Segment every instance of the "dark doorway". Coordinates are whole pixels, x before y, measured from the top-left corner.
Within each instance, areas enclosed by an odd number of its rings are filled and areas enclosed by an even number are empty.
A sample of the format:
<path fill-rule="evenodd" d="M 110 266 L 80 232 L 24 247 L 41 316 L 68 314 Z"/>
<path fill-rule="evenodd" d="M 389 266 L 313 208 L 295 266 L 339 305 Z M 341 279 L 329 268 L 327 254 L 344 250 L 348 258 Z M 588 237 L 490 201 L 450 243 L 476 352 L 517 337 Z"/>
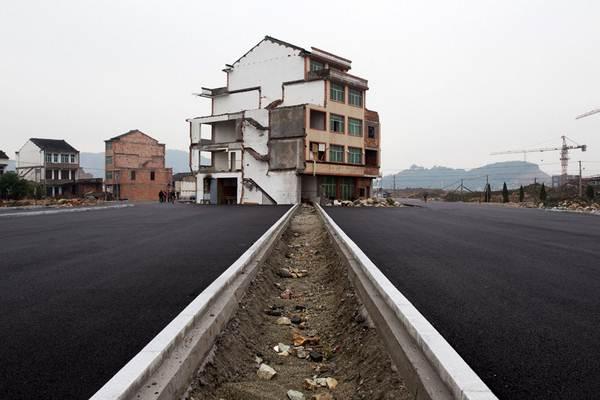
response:
<path fill-rule="evenodd" d="M 217 204 L 222 205 L 237 204 L 237 178 L 217 178 L 218 195 Z"/>

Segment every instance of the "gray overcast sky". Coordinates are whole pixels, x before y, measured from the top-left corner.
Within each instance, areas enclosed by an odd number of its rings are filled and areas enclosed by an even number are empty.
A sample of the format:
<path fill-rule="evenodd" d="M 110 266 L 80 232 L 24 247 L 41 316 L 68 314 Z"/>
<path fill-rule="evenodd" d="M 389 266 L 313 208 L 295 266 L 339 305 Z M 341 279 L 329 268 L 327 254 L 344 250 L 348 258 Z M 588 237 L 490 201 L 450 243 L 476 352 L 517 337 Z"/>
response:
<path fill-rule="evenodd" d="M 288 2 L 282 1 L 55 1 L 0 0 L 0 147 L 11 156 L 30 137 L 64 138 L 81 151 L 101 152 L 105 139 L 137 127 L 173 148 L 187 149 L 189 139 L 186 118 L 210 113 L 209 101 L 191 96 L 203 86 L 216 87 L 225 85 L 224 63 L 231 63 L 267 34 L 307 48 L 317 46 L 353 60 L 353 73 L 370 80 L 367 107 L 379 111 L 383 126 L 383 173 L 417 164 L 473 168 L 486 163 L 519 157 L 489 157 L 490 151 L 559 145 L 562 133 L 590 146 L 588 153 L 572 152 L 572 160 L 587 160 L 586 171 L 600 173 L 600 114 L 576 121 L 574 116 L 600 106 L 600 2 L 596 1 L 348 1 L 335 2 L 315 1 Z M 531 154 L 528 160 L 542 163 L 547 172 L 559 171 L 559 152 Z"/>

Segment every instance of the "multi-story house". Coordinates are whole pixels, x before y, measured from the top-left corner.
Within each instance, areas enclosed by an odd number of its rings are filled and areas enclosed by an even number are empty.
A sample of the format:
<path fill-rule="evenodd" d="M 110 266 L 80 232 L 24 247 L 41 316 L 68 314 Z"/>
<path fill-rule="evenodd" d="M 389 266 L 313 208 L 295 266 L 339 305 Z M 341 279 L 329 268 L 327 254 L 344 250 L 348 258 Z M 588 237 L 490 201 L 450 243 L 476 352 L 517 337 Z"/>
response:
<path fill-rule="evenodd" d="M 368 80 L 349 74 L 352 61 L 314 47 L 309 51 L 289 43 L 267 36 L 234 63 L 226 65 L 227 86 L 213 89 L 203 88 L 199 95 L 212 100 L 212 115 L 188 119 L 190 126 L 190 166 L 197 179 L 197 201 L 214 204 L 244 203 L 265 204 L 292 204 L 304 199 L 352 199 L 371 196 L 371 181 L 379 175 L 380 155 L 380 127 L 378 113 L 366 108 Z"/>
<path fill-rule="evenodd" d="M 105 141 L 105 155 L 106 161 L 105 181 L 106 191 L 113 194 L 116 199 L 125 199 L 138 201 L 145 200 L 158 200 L 158 192 L 171 189 L 172 168 L 165 168 L 165 145 L 158 143 L 158 141 L 138 130 L 132 130 L 123 134 Z"/>
<path fill-rule="evenodd" d="M 19 176 L 27 180 L 38 183 L 45 187 L 46 195 L 54 197 L 59 196 L 72 196 L 75 192 L 75 183 L 79 169 L 79 151 L 73 147 L 64 140 L 32 138 L 26 142 L 16 154 L 16 170 Z"/>
<path fill-rule="evenodd" d="M 6 167 L 7 167 L 9 159 L 5 152 L 1 150 L 0 151 L 0 174 L 1 176 L 4 172 Z"/>

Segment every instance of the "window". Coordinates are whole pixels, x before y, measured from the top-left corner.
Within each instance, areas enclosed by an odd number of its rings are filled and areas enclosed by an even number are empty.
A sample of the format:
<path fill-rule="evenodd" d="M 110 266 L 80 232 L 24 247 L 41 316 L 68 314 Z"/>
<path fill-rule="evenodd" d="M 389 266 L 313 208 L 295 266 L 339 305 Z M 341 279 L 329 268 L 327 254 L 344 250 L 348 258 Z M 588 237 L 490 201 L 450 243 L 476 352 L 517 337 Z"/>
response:
<path fill-rule="evenodd" d="M 330 148 L 330 161 L 333 162 L 344 162 L 344 148 L 343 146 L 335 145 L 331 145 Z"/>
<path fill-rule="evenodd" d="M 58 155 L 59 156 L 57 153 L 53 153 L 55 154 L 52 154 L 53 158 L 53 162 L 56 163 L 58 163 L 59 159 Z"/>
<path fill-rule="evenodd" d="M 345 132 L 344 123 L 344 116 L 339 115 L 335 114 L 330 114 L 330 131 L 332 132 L 343 133 Z"/>
<path fill-rule="evenodd" d="M 47 163 L 51 163 L 52 161 L 52 153 L 46 153 L 45 155 L 45 159 Z"/>
<path fill-rule="evenodd" d="M 113 157 L 111 156 L 106 156 L 106 165 L 110 165 L 113 164 Z"/>
<path fill-rule="evenodd" d="M 130 172 L 130 178 L 132 181 L 136 180 L 136 172 L 137 171 L 133 170 L 131 171 Z"/>
<path fill-rule="evenodd" d="M 361 107 L 362 107 L 363 102 L 362 95 L 363 97 L 362 91 L 357 89 L 351 88 L 349 88 L 349 104 L 354 106 Z"/>
<path fill-rule="evenodd" d="M 362 121 L 362 120 L 352 118 L 348 118 L 349 134 L 353 136 L 357 136 L 361 137 L 363 136 Z"/>
<path fill-rule="evenodd" d="M 60 178 L 59 176 L 60 170 L 53 170 L 53 179 L 55 180 L 59 180 Z"/>
<path fill-rule="evenodd" d="M 325 152 L 325 144 L 321 143 L 311 142 L 310 145 L 310 160 L 322 161 L 326 161 Z"/>
<path fill-rule="evenodd" d="M 151 171 L 150 174 L 150 180 L 153 181 L 155 180 L 155 171 Z"/>
<path fill-rule="evenodd" d="M 311 59 L 310 66 L 310 71 L 316 71 L 323 70 L 324 68 L 324 64 L 318 61 L 312 60 Z"/>
<path fill-rule="evenodd" d="M 71 154 L 70 157 L 70 162 L 72 163 L 76 163 L 76 158 L 75 154 Z"/>
<path fill-rule="evenodd" d="M 330 87 L 330 96 L 331 100 L 337 101 L 342 103 L 345 102 L 344 90 L 344 86 L 336 83 L 331 82 Z"/>
<path fill-rule="evenodd" d="M 323 178 L 322 185 L 322 192 L 325 197 L 330 198 L 337 198 L 335 177 L 327 176 Z"/>
<path fill-rule="evenodd" d="M 375 126 L 369 125 L 368 128 L 368 138 L 373 139 L 375 138 L 376 134 Z"/>
<path fill-rule="evenodd" d="M 106 171 L 106 179 L 108 180 L 112 180 L 113 178 L 113 172 L 111 171 Z"/>
<path fill-rule="evenodd" d="M 112 150 L 112 142 L 106 142 L 106 148 L 107 152 L 108 150 Z"/>
<path fill-rule="evenodd" d="M 341 198 L 343 200 L 350 200 L 353 198 L 354 190 L 354 179 L 352 178 L 341 178 L 340 186 Z"/>
<path fill-rule="evenodd" d="M 52 180 L 53 173 L 51 169 L 46 169 L 45 174 L 45 178 L 48 180 Z"/>
<path fill-rule="evenodd" d="M 310 129 L 325 130 L 326 128 L 325 124 L 326 122 L 326 113 L 321 111 L 311 109 L 310 112 Z"/>
<path fill-rule="evenodd" d="M 349 147 L 348 150 L 348 163 L 357 164 L 361 164 L 362 162 L 362 149 L 360 148 Z"/>
<path fill-rule="evenodd" d="M 61 163 L 69 163 L 69 155 L 67 154 L 61 154 Z"/>
<path fill-rule="evenodd" d="M 69 180 L 70 178 L 70 171 L 68 170 L 62 170 L 61 173 L 61 179 L 65 180 Z"/>

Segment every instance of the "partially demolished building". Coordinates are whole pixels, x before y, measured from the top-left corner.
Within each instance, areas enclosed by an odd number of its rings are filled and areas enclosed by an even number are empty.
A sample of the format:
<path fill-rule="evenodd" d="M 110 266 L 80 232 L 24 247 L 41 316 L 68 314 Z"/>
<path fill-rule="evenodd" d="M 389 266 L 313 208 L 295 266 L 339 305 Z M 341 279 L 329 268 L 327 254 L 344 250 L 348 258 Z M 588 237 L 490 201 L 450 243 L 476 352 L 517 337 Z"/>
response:
<path fill-rule="evenodd" d="M 197 180 L 197 202 L 213 204 L 295 204 L 303 199 L 318 200 L 322 198 L 353 199 L 371 196 L 371 180 L 379 175 L 380 155 L 380 128 L 378 114 L 365 108 L 368 80 L 348 74 L 352 61 L 313 47 L 310 51 L 268 36 L 233 63 L 226 65 L 227 86 L 213 89 L 203 88 L 200 96 L 212 99 L 212 115 L 188 119 L 190 126 L 190 163 Z"/>

